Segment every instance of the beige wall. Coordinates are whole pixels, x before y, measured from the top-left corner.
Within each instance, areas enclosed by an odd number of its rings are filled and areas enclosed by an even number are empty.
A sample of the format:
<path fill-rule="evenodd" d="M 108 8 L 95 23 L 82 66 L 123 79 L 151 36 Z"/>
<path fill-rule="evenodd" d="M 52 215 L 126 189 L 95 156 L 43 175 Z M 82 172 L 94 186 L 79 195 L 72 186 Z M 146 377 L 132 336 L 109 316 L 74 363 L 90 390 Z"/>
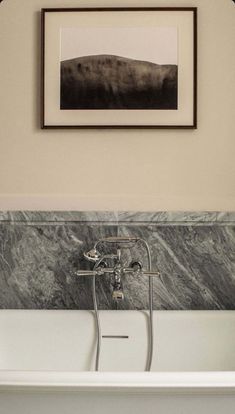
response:
<path fill-rule="evenodd" d="M 234 73 L 235 63 L 235 6 L 232 0 L 196 0 L 188 1 L 168 0 L 144 2 L 144 6 L 198 6 L 198 72 L 198 130 L 40 130 L 39 123 L 40 25 L 40 7 L 105 6 L 143 6 L 143 2 L 124 1 L 99 1 L 15 0 L 4 0 L 0 7 L 0 92 L 2 96 L 0 100 L 0 209 L 100 209 L 161 210 L 235 210 L 235 77 Z"/>

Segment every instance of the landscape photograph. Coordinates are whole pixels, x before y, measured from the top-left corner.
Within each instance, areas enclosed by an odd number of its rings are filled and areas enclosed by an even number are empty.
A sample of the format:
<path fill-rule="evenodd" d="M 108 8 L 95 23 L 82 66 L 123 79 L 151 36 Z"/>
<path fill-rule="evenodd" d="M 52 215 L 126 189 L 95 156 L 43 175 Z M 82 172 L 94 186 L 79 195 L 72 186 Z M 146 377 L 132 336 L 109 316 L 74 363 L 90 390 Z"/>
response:
<path fill-rule="evenodd" d="M 135 28 L 71 28 L 61 28 L 60 39 L 60 110 L 83 110 L 121 109 L 125 110 L 134 109 L 176 110 L 178 102 L 177 27 Z"/>

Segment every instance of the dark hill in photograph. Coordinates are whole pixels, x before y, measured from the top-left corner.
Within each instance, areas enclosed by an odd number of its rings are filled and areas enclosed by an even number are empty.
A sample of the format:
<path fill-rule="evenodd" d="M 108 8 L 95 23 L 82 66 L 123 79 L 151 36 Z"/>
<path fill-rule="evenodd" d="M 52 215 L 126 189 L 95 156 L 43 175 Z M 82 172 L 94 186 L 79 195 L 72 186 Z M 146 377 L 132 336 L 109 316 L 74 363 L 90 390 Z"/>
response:
<path fill-rule="evenodd" d="M 111 55 L 96 55 L 75 58 L 61 62 L 61 96 L 60 109 L 177 109 L 177 65 L 160 65 L 145 61 L 137 60 Z"/>

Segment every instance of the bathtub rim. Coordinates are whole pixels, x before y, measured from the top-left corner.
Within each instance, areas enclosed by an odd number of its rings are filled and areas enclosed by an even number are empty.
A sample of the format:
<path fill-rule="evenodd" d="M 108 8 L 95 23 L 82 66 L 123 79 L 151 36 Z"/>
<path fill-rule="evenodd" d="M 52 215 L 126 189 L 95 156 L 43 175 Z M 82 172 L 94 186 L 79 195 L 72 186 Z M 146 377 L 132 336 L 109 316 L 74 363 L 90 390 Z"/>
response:
<path fill-rule="evenodd" d="M 162 393 L 167 392 L 180 393 L 184 392 L 214 394 L 223 393 L 235 394 L 235 371 L 219 371 L 189 372 L 89 372 L 43 371 L 20 371 L 0 370 L 0 392 L 7 390 L 50 391 L 54 390 L 73 391 L 100 391 L 111 392 L 115 391 L 120 392 L 147 392 Z"/>

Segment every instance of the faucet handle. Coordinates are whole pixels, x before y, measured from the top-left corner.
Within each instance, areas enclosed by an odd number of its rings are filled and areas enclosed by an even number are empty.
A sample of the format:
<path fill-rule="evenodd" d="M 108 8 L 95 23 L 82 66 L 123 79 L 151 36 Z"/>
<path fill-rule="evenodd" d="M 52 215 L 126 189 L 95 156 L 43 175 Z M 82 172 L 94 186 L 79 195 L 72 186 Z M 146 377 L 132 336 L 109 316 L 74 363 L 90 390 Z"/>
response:
<path fill-rule="evenodd" d="M 161 277 L 161 275 L 159 271 L 152 271 L 142 270 L 138 267 L 135 268 L 135 269 L 131 267 L 128 267 L 123 269 L 123 273 L 126 275 L 137 275 L 141 277 L 141 276 L 154 277 Z"/>
<path fill-rule="evenodd" d="M 104 268 L 101 267 L 94 270 L 78 270 L 74 272 L 75 275 L 81 277 L 86 276 L 90 277 L 91 276 L 102 276 L 104 275 L 106 271 L 105 268 Z"/>
<path fill-rule="evenodd" d="M 75 275 L 79 277 L 88 276 L 88 277 L 93 276 L 103 276 L 108 273 L 109 274 L 113 274 L 114 271 L 113 268 L 97 267 L 96 269 L 92 270 L 78 270 L 73 273 Z"/>
<path fill-rule="evenodd" d="M 75 275 L 80 277 L 87 276 L 95 276 L 97 274 L 96 271 L 86 270 L 78 270 L 74 272 Z"/>

